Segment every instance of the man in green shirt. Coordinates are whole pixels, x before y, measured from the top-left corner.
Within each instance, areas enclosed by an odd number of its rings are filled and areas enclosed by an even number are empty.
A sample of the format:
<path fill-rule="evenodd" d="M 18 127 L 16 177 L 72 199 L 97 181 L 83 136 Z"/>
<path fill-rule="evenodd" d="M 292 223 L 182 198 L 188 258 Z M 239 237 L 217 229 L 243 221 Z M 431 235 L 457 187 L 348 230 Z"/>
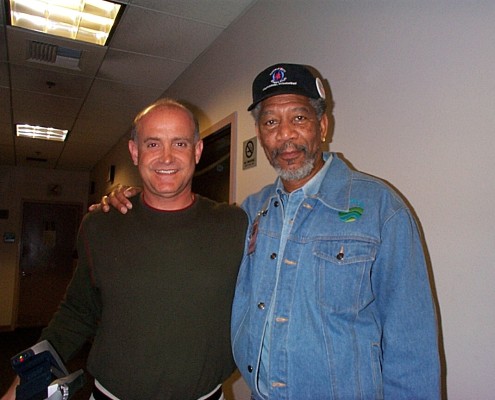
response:
<path fill-rule="evenodd" d="M 192 113 L 180 103 L 164 98 L 142 111 L 135 119 L 132 137 L 129 141 L 129 151 L 143 181 L 143 192 L 132 199 L 134 213 L 126 217 L 114 209 L 106 216 L 100 211 L 87 214 L 83 220 L 78 237 L 78 266 L 65 298 L 48 327 L 43 331 L 41 339 L 49 341 L 65 361 L 69 359 L 90 339 L 92 344 L 88 360 L 88 370 L 95 378 L 95 387 L 91 399 L 175 399 L 186 400 L 206 399 L 217 400 L 223 398 L 221 384 L 235 369 L 230 347 L 230 315 L 237 273 L 242 258 L 247 219 L 241 208 L 218 203 L 193 193 L 191 187 L 193 174 L 203 149 L 197 122 Z M 14 399 L 16 380 L 4 399 Z"/>

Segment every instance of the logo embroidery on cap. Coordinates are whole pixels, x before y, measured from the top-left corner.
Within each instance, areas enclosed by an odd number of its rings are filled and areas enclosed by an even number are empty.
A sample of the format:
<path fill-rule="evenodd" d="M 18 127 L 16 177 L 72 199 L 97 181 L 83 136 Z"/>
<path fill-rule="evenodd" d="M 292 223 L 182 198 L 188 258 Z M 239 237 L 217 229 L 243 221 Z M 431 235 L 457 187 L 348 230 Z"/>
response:
<path fill-rule="evenodd" d="M 271 80 L 271 84 L 266 86 L 261 91 L 265 91 L 273 87 L 276 87 L 280 85 L 289 85 L 296 86 L 299 84 L 296 82 L 287 81 L 286 71 L 283 67 L 278 67 L 273 70 L 270 74 Z"/>
<path fill-rule="evenodd" d="M 287 79 L 285 74 L 286 72 L 286 70 L 280 67 L 275 69 L 270 73 L 271 78 L 271 82 L 277 84 L 275 83 L 280 83 L 285 81 Z"/>

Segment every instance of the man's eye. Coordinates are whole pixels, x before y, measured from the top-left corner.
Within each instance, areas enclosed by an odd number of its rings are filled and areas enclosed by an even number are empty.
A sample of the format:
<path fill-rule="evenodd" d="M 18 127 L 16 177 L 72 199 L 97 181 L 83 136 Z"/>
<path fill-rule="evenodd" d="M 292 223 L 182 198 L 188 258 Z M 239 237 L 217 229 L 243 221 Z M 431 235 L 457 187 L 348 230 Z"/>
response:
<path fill-rule="evenodd" d="M 264 125 L 270 127 L 268 126 L 272 126 L 276 124 L 276 121 L 272 119 L 270 120 L 268 120 L 264 122 Z"/>
<path fill-rule="evenodd" d="M 157 143 L 148 143 L 147 147 L 149 148 L 153 148 L 157 147 Z"/>
<path fill-rule="evenodd" d="M 295 122 L 297 123 L 304 122 L 306 119 L 306 117 L 302 115 L 298 115 L 300 116 L 296 116 L 294 119 Z"/>

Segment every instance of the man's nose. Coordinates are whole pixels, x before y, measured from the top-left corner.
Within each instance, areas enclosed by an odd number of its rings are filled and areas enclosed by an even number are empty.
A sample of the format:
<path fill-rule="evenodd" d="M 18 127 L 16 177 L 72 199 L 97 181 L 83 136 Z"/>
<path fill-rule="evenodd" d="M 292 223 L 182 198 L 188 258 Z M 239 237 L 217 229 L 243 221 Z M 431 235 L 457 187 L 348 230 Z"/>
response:
<path fill-rule="evenodd" d="M 297 136 L 297 132 L 294 126 L 291 122 L 292 121 L 285 120 L 281 120 L 278 132 L 279 139 L 284 140 L 294 139 Z"/>
<path fill-rule="evenodd" d="M 165 163 L 171 163 L 173 160 L 173 150 L 171 145 L 167 144 L 165 144 L 162 149 L 160 157 L 161 161 Z"/>

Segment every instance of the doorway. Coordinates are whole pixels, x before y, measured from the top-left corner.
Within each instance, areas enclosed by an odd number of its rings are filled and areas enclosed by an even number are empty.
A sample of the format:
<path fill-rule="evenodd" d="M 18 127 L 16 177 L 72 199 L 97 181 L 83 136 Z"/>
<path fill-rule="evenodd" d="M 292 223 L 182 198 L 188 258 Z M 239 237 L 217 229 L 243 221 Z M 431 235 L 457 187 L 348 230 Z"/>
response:
<path fill-rule="evenodd" d="M 19 297 L 17 319 L 17 327 L 31 327 L 46 326 L 52 317 L 65 293 L 68 284 L 72 276 L 76 259 L 76 241 L 77 233 L 82 216 L 82 205 L 34 202 L 26 201 L 23 205 L 23 210 L 21 240 L 21 251 L 19 269 Z"/>
<path fill-rule="evenodd" d="M 235 203 L 235 192 L 234 188 L 235 176 L 236 122 L 236 114 L 233 113 L 210 128 L 201 134 L 204 145 L 202 155 L 200 161 L 196 167 L 196 171 L 193 178 L 192 187 L 193 192 L 202 195 L 218 202 Z"/>
<path fill-rule="evenodd" d="M 192 184 L 192 188 L 193 192 L 202 195 L 218 202 L 229 202 L 230 166 L 230 146 L 231 130 L 229 125 L 203 139 L 204 145 L 203 152 L 200 161 L 197 165 Z"/>

